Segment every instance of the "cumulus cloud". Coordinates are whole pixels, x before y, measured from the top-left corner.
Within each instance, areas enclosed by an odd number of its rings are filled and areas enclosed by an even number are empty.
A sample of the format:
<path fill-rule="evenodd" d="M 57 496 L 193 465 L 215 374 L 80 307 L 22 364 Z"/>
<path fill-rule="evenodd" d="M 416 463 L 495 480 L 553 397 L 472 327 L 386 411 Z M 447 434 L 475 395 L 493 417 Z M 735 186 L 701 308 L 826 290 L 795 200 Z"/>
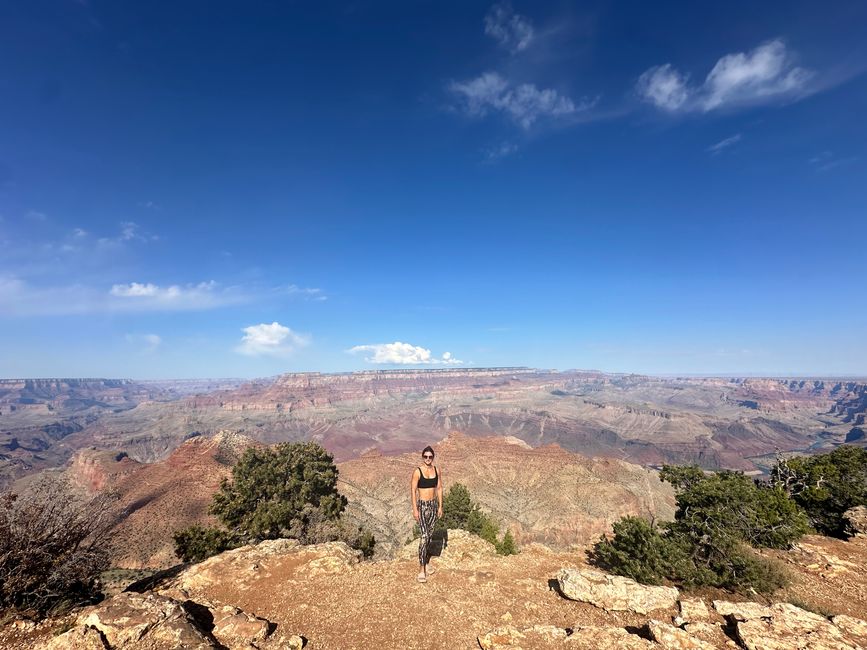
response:
<path fill-rule="evenodd" d="M 739 133 L 722 140 L 714 144 L 707 148 L 707 151 L 713 155 L 717 155 L 725 149 L 734 145 L 742 139 L 742 134 Z"/>
<path fill-rule="evenodd" d="M 458 97 L 462 109 L 469 115 L 482 117 L 492 112 L 500 112 L 527 130 L 541 118 L 555 118 L 568 116 L 591 108 L 595 102 L 586 100 L 576 105 L 572 100 L 553 89 L 540 89 L 529 83 L 514 85 L 495 72 L 487 72 L 474 79 L 463 82 L 452 82 L 449 86 L 449 90 Z"/>
<path fill-rule="evenodd" d="M 658 107 L 670 111 L 674 111 L 684 106 L 690 95 L 690 91 L 687 87 L 687 79 L 668 64 L 649 69 L 640 76 L 636 87 L 638 94 Z"/>
<path fill-rule="evenodd" d="M 484 20 L 485 28 L 485 34 L 493 38 L 503 47 L 514 53 L 524 50 L 531 44 L 534 36 L 534 29 L 528 18 L 515 13 L 508 2 L 502 2 L 491 7 Z"/>
<path fill-rule="evenodd" d="M 250 356 L 268 356 L 282 358 L 289 356 L 297 350 L 310 344 L 311 339 L 309 335 L 297 333 L 275 321 L 269 324 L 264 323 L 243 328 L 244 335 L 236 351 L 242 354 Z"/>
<path fill-rule="evenodd" d="M 408 365 L 434 365 L 438 364 L 453 365 L 458 365 L 464 362 L 454 358 L 450 352 L 446 352 L 439 358 L 433 357 L 430 349 L 398 341 L 391 343 L 357 345 L 347 351 L 352 354 L 371 353 L 365 359 L 368 363 L 381 364 Z"/>
<path fill-rule="evenodd" d="M 810 93 L 809 83 L 815 76 L 813 72 L 795 65 L 792 56 L 782 40 L 777 39 L 760 45 L 751 51 L 728 54 L 719 59 L 700 85 L 690 84 L 688 78 L 669 64 L 650 68 L 641 75 L 636 86 L 637 95 L 658 108 L 670 112 L 683 112 L 690 111 L 707 112 L 723 108 L 762 103 L 775 100 L 796 99 Z"/>

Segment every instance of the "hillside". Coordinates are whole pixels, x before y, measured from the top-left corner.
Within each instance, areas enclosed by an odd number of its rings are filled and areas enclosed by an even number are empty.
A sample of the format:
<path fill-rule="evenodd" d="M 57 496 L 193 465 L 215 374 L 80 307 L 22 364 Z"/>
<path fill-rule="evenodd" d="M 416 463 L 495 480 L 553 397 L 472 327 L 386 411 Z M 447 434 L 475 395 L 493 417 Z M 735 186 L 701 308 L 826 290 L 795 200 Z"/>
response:
<path fill-rule="evenodd" d="M 655 472 L 619 460 L 587 457 L 567 451 L 553 444 L 534 449 L 517 438 L 474 438 L 453 431 L 442 441 L 434 444 L 437 453 L 436 464 L 443 472 L 446 489 L 455 483 L 465 484 L 475 499 L 521 542 L 540 542 L 563 548 L 576 544 L 586 544 L 611 528 L 612 523 L 627 513 L 669 519 L 674 514 L 674 497 L 670 486 L 661 482 Z M 414 468 L 420 464 L 420 453 L 416 452 L 392 456 L 373 454 L 339 464 L 340 476 L 338 487 L 349 498 L 348 517 L 373 531 L 379 543 L 393 550 L 405 540 L 414 523 L 409 505 L 409 480 Z"/>
<path fill-rule="evenodd" d="M 552 445 L 536 450 L 517 440 L 471 438 L 454 433 L 437 446 L 437 463 L 444 473 L 446 489 L 457 481 L 468 486 L 476 500 L 514 533 L 519 542 L 542 541 L 562 548 L 589 542 L 610 529 L 611 522 L 628 513 L 669 519 L 673 514 L 673 494 L 669 486 L 660 482 L 654 472 L 622 461 L 586 458 Z M 114 566 L 126 568 L 164 568 L 176 563 L 171 533 L 190 525 L 215 523 L 206 511 L 222 479 L 230 475 L 232 463 L 253 440 L 235 433 L 221 432 L 212 437 L 198 436 L 183 443 L 167 459 L 146 465 L 114 452 L 84 450 L 77 453 L 66 472 L 75 484 L 93 493 L 101 491 L 116 495 L 118 518 Z M 371 530 L 377 539 L 377 555 L 391 555 L 411 534 L 413 523 L 408 498 L 410 473 L 418 463 L 418 453 L 395 456 L 373 455 L 339 464 L 338 489 L 350 500 L 345 517 Z"/>

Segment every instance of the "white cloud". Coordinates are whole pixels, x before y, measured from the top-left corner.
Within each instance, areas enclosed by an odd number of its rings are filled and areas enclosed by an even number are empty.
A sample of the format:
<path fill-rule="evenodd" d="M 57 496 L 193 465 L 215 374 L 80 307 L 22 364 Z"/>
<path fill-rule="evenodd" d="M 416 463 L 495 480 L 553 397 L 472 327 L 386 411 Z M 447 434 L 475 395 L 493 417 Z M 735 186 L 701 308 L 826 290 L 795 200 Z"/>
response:
<path fill-rule="evenodd" d="M 323 294 L 322 290 L 319 288 L 306 288 L 300 287 L 294 284 L 290 284 L 286 289 L 286 293 L 290 295 L 299 295 L 303 297 L 307 300 L 323 301 L 327 300 L 327 296 Z"/>
<path fill-rule="evenodd" d="M 585 100 L 577 105 L 569 98 L 552 89 L 540 89 L 529 83 L 513 85 L 496 72 L 488 72 L 468 81 L 462 82 L 452 82 L 448 89 L 461 100 L 463 110 L 470 115 L 481 117 L 491 112 L 501 112 L 524 128 L 529 129 L 535 122 L 544 117 L 553 118 L 564 117 L 591 108 L 596 101 Z"/>
<path fill-rule="evenodd" d="M 777 39 L 760 45 L 750 52 L 741 52 L 726 55 L 719 59 L 701 85 L 690 85 L 687 77 L 668 64 L 651 68 L 641 75 L 636 85 L 636 91 L 643 99 L 661 109 L 671 112 L 699 111 L 706 112 L 724 108 L 763 103 L 775 100 L 796 99 L 810 93 L 809 83 L 815 76 L 813 72 L 795 65 L 783 41 Z"/>
<path fill-rule="evenodd" d="M 685 104 L 690 94 L 687 85 L 687 79 L 683 76 L 668 63 L 645 71 L 639 78 L 636 89 L 641 96 L 658 107 L 671 111 L 675 111 Z"/>
<path fill-rule="evenodd" d="M 369 363 L 380 364 L 409 365 L 434 365 L 438 364 L 455 365 L 463 364 L 463 361 L 453 358 L 450 352 L 445 352 L 440 359 L 432 356 L 431 350 L 407 343 L 397 341 L 392 343 L 357 345 L 346 351 L 352 354 L 365 353 L 373 353 L 364 359 Z"/>
<path fill-rule="evenodd" d="M 502 2 L 491 7 L 484 20 L 485 26 L 485 34 L 493 38 L 503 47 L 514 53 L 524 50 L 531 44 L 534 34 L 533 26 L 527 18 L 513 12 L 511 5 L 507 2 Z"/>
<path fill-rule="evenodd" d="M 739 142 L 742 138 L 742 134 L 739 133 L 722 140 L 712 145 L 705 150 L 709 152 L 713 155 L 717 155 L 725 149 Z"/>
<path fill-rule="evenodd" d="M 264 323 L 243 328 L 244 335 L 236 351 L 249 356 L 271 356 L 281 358 L 287 357 L 297 350 L 310 344 L 311 336 L 297 333 L 275 321 L 270 324 Z"/>
<path fill-rule="evenodd" d="M 138 302 L 142 307 L 148 307 L 152 309 L 204 309 L 223 305 L 233 301 L 232 292 L 220 291 L 216 282 L 211 281 L 190 285 L 172 285 L 163 287 L 150 283 L 143 283 L 133 282 L 126 284 L 114 284 L 108 293 L 113 297 L 120 298 L 126 301 Z"/>

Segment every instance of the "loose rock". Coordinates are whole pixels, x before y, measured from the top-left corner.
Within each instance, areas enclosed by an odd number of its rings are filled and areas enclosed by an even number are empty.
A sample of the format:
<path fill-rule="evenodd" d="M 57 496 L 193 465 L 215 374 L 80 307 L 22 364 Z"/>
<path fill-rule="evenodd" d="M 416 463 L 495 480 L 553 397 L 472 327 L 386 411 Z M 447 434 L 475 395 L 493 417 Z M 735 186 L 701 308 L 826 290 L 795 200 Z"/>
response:
<path fill-rule="evenodd" d="M 666 650 L 715 650 L 715 646 L 694 637 L 684 630 L 669 624 L 655 620 L 652 620 L 648 623 L 648 627 L 651 637 Z"/>
<path fill-rule="evenodd" d="M 561 592 L 569 599 L 590 603 L 605 610 L 628 611 L 645 614 L 653 610 L 671 608 L 676 604 L 679 594 L 678 590 L 672 587 L 642 585 L 628 578 L 606 574 L 598 571 L 587 569 L 562 569 L 557 577 Z"/>

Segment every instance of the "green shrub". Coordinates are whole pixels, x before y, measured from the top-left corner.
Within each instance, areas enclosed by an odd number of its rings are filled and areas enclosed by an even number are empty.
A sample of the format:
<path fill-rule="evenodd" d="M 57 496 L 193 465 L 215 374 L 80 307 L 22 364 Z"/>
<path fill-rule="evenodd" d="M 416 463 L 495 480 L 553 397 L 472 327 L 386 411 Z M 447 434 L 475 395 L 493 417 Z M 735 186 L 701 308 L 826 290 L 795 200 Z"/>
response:
<path fill-rule="evenodd" d="M 659 475 L 661 479 L 672 483 L 677 491 L 675 520 L 658 527 L 637 517 L 626 517 L 614 524 L 614 536 L 610 539 L 604 536 L 596 543 L 590 556 L 592 562 L 614 573 L 627 576 L 644 583 L 658 584 L 667 579 L 684 585 L 721 587 L 735 591 L 773 592 L 786 584 L 788 577 L 780 565 L 757 554 L 752 547 L 787 548 L 810 528 L 805 514 L 778 485 L 757 483 L 739 472 L 723 471 L 708 476 L 696 466 L 678 467 L 665 466 Z"/>
<path fill-rule="evenodd" d="M 499 553 L 505 555 L 517 553 L 514 539 L 508 530 L 502 541 L 498 541 L 499 533 L 499 524 L 491 517 L 482 511 L 477 503 L 473 501 L 469 491 L 463 484 L 455 483 L 443 497 L 443 516 L 437 521 L 436 530 L 459 529 L 465 530 L 478 536 L 494 545 Z M 508 544 L 505 537 L 509 538 Z"/>
<path fill-rule="evenodd" d="M 674 486 L 679 490 L 676 497 L 677 509 L 672 529 L 679 534 L 691 537 L 697 541 L 703 539 L 724 540 L 729 538 L 747 543 L 755 547 L 787 548 L 809 530 L 809 523 L 805 514 L 788 496 L 782 489 L 765 484 L 760 484 L 739 472 L 722 471 L 693 482 L 684 487 Z M 661 480 L 668 480 L 672 473 L 671 468 L 665 466 L 660 475 Z"/>
<path fill-rule="evenodd" d="M 338 520 L 345 507 L 347 500 L 336 489 L 338 472 L 331 455 L 316 443 L 282 443 L 273 447 L 261 448 L 248 448 L 232 469 L 232 480 L 224 479 L 210 509 L 230 531 L 245 537 L 261 539 L 273 539 L 281 537 L 303 537 L 310 522 L 315 519 Z"/>
<path fill-rule="evenodd" d="M 99 497 L 92 502 L 77 498 L 66 480 L 53 477 L 43 477 L 21 493 L 6 492 L 0 496 L 0 609 L 9 608 L 28 611 L 40 616 L 63 607 L 90 601 L 100 596 L 99 575 L 108 568 L 113 523 L 111 497 Z"/>
<path fill-rule="evenodd" d="M 645 584 L 661 585 L 665 578 L 688 581 L 692 574 L 687 553 L 673 540 L 662 535 L 656 525 L 639 517 L 627 516 L 612 525 L 614 534 L 610 540 L 605 535 L 595 544 L 590 556 L 591 562 L 614 573 L 628 577 Z"/>
<path fill-rule="evenodd" d="M 373 554 L 375 543 L 373 535 L 360 528 L 353 529 L 340 520 L 347 501 L 336 489 L 338 472 L 331 455 L 316 443 L 284 443 L 264 448 L 248 448 L 232 469 L 232 478 L 222 480 L 219 491 L 215 494 L 209 512 L 217 517 L 226 529 L 194 527 L 175 533 L 176 554 L 185 561 L 199 561 L 230 548 L 267 539 L 287 537 L 298 539 L 304 545 L 340 540 L 362 552 L 366 558 Z"/>
<path fill-rule="evenodd" d="M 842 444 L 830 453 L 806 457 L 798 457 L 779 461 L 772 470 L 771 479 L 774 484 L 788 493 L 797 504 L 805 510 L 811 523 L 819 533 L 840 537 L 845 537 L 845 523 L 842 516 L 845 511 L 853 507 L 867 504 L 867 449 Z"/>
<path fill-rule="evenodd" d="M 216 528 L 195 525 L 179 531 L 175 532 L 173 536 L 176 554 L 183 562 L 192 563 L 200 562 L 214 555 L 238 546 L 236 541 L 231 534 L 224 530 Z"/>

